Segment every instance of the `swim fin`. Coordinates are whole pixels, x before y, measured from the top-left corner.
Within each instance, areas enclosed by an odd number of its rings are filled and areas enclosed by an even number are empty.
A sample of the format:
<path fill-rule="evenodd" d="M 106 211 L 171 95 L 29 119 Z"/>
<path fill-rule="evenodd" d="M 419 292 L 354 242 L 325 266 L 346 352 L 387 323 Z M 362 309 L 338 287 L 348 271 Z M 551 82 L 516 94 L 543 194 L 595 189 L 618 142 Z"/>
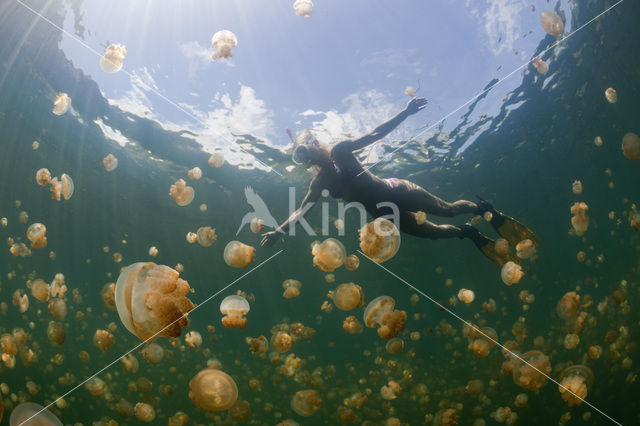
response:
<path fill-rule="evenodd" d="M 514 261 L 515 263 L 519 263 L 510 251 L 504 254 L 499 254 L 495 249 L 495 242 L 481 233 L 473 226 L 468 224 L 461 225 L 462 233 L 462 238 L 468 238 L 472 240 L 476 246 L 486 257 L 499 266 L 502 266 L 509 261 Z"/>
<path fill-rule="evenodd" d="M 520 242 L 527 239 L 531 240 L 534 246 L 538 247 L 540 242 L 537 236 L 527 227 L 515 219 L 504 214 L 496 210 L 491 204 L 479 197 L 478 197 L 481 201 L 478 206 L 485 211 L 489 211 L 492 215 L 490 223 L 500 236 L 506 239 L 513 248 Z"/>

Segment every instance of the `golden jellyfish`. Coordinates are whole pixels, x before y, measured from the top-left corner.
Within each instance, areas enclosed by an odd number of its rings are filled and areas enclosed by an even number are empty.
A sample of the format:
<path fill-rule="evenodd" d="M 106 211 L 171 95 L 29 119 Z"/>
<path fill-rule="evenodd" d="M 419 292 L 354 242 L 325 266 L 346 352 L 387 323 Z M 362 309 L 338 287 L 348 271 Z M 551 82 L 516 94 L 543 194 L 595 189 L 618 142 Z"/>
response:
<path fill-rule="evenodd" d="M 202 176 L 202 171 L 199 167 L 195 167 L 187 171 L 189 179 L 194 180 L 199 180 Z"/>
<path fill-rule="evenodd" d="M 33 425 L 44 426 L 62 426 L 63 424 L 53 413 L 41 405 L 31 402 L 25 402 L 16 406 L 12 411 L 9 420 L 9 426 L 16 426 L 25 424 L 29 426 Z"/>
<path fill-rule="evenodd" d="M 564 25 L 561 18 L 555 13 L 550 11 L 546 11 L 541 14 L 540 19 L 541 25 L 545 31 L 549 34 L 553 36 L 557 36 L 561 34 L 564 30 Z"/>
<path fill-rule="evenodd" d="M 264 222 L 263 220 L 256 217 L 255 217 L 251 220 L 250 225 L 250 230 L 255 234 L 259 234 L 257 233 L 261 232 L 264 227 Z"/>
<path fill-rule="evenodd" d="M 143 422 L 152 422 L 156 417 L 155 409 L 151 405 L 144 403 L 139 402 L 134 405 L 134 411 L 135 417 L 139 420 Z"/>
<path fill-rule="evenodd" d="M 66 332 L 63 327 L 61 323 L 54 321 L 50 321 L 47 328 L 47 338 L 53 343 L 59 344 L 63 344 L 66 336 Z"/>
<path fill-rule="evenodd" d="M 294 394 L 291 400 L 291 407 L 293 411 L 302 416 L 307 417 L 312 415 L 319 410 L 321 406 L 322 400 L 319 396 L 316 390 L 301 390 Z"/>
<path fill-rule="evenodd" d="M 269 343 L 265 336 L 260 336 L 257 338 L 247 338 L 247 342 L 250 346 L 250 350 L 255 353 L 260 354 L 266 353 L 269 347 Z"/>
<path fill-rule="evenodd" d="M 327 283 L 330 284 L 335 282 L 335 275 L 333 273 L 329 273 L 324 276 L 326 284 Z"/>
<path fill-rule="evenodd" d="M 220 311 L 223 315 L 222 322 L 223 326 L 227 328 L 245 328 L 247 323 L 247 318 L 243 317 L 250 311 L 250 306 L 246 298 L 238 295 L 230 295 L 223 299 L 220 305 Z"/>
<path fill-rule="evenodd" d="M 31 287 L 31 292 L 33 297 L 41 302 L 47 302 L 50 297 L 50 286 L 46 282 L 41 279 L 37 279 L 32 282 Z"/>
<path fill-rule="evenodd" d="M 299 296 L 300 292 L 301 284 L 298 280 L 288 279 L 283 282 L 282 286 L 283 286 L 284 290 L 283 297 L 287 299 L 295 298 L 295 297 Z"/>
<path fill-rule="evenodd" d="M 501 277 L 504 283 L 509 286 L 519 283 L 524 274 L 520 265 L 514 262 L 510 261 L 503 265 L 501 272 Z"/>
<path fill-rule="evenodd" d="M 353 271 L 358 269 L 359 265 L 359 258 L 354 254 L 352 254 L 346 257 L 344 264 L 346 269 L 350 271 Z"/>
<path fill-rule="evenodd" d="M 123 269 L 117 281 L 115 291 L 116 306 L 121 322 L 130 332 L 143 340 L 158 337 L 176 337 L 180 336 L 182 328 L 188 325 L 187 313 L 193 309 L 194 305 L 186 296 L 191 290 L 188 283 L 184 280 L 179 278 L 179 273 L 170 267 L 149 262 L 137 262 Z"/>
<path fill-rule="evenodd" d="M 26 235 L 29 241 L 31 241 L 31 247 L 34 249 L 38 249 L 45 248 L 47 244 L 46 231 L 46 226 L 40 223 L 33 223 L 27 230 Z"/>
<path fill-rule="evenodd" d="M 312 16 L 313 8 L 313 2 L 310 0 L 296 0 L 294 4 L 293 3 L 293 8 L 297 16 L 305 18 L 309 18 Z"/>
<path fill-rule="evenodd" d="M 519 357 L 514 359 L 513 372 L 513 377 L 514 381 L 517 385 L 529 390 L 534 391 L 540 389 L 548 381 L 548 377 L 551 372 L 551 366 L 548 357 L 539 351 L 536 350 L 527 352 Z"/>
<path fill-rule="evenodd" d="M 397 354 L 401 353 L 404 348 L 404 341 L 401 339 L 396 337 L 391 339 L 386 343 L 385 348 L 386 352 L 390 354 Z"/>
<path fill-rule="evenodd" d="M 99 348 L 104 352 L 105 352 L 111 347 L 115 344 L 115 340 L 114 336 L 110 332 L 106 330 L 98 329 L 95 333 L 93 338 L 95 345 Z"/>
<path fill-rule="evenodd" d="M 395 304 L 395 300 L 388 296 L 379 296 L 370 302 L 365 309 L 364 314 L 364 323 L 369 328 L 378 328 L 377 332 L 380 337 L 384 339 L 389 339 L 397 336 L 399 332 L 404 330 L 404 325 L 407 315 L 405 311 L 398 310 L 394 310 Z"/>
<path fill-rule="evenodd" d="M 605 91 L 605 97 L 608 102 L 612 104 L 616 103 L 617 101 L 617 92 L 615 89 L 611 88 L 607 88 Z"/>
<path fill-rule="evenodd" d="M 468 305 L 468 304 L 472 303 L 475 298 L 475 296 L 474 291 L 463 288 L 461 289 L 460 289 L 457 296 L 459 300 Z"/>
<path fill-rule="evenodd" d="M 228 412 L 231 419 L 236 422 L 244 422 L 248 420 L 251 416 L 251 408 L 249 402 L 241 400 L 242 401 L 237 401 L 234 405 L 229 408 Z"/>
<path fill-rule="evenodd" d="M 198 228 L 196 235 L 197 236 L 197 240 L 200 245 L 204 247 L 209 247 L 217 240 L 217 236 L 214 228 L 206 226 L 208 227 L 202 227 Z"/>
<path fill-rule="evenodd" d="M 640 213 L 639 213 L 635 211 L 630 213 L 629 214 L 629 218 L 628 216 L 629 224 L 633 230 L 637 231 L 640 231 Z"/>
<path fill-rule="evenodd" d="M 60 201 L 62 196 L 66 201 L 70 199 L 74 192 L 74 183 L 72 179 L 69 175 L 63 173 L 59 181 L 55 176 L 50 182 L 51 185 L 52 199 Z"/>
<path fill-rule="evenodd" d="M 40 168 L 36 173 L 36 179 L 37 183 L 41 186 L 46 186 L 51 180 L 51 175 L 50 171 L 46 168 Z"/>
<path fill-rule="evenodd" d="M 565 320 L 569 320 L 573 318 L 577 315 L 580 304 L 580 297 L 575 291 L 571 291 L 566 293 L 557 303 L 556 311 L 559 317 Z"/>
<path fill-rule="evenodd" d="M 18 307 L 19 312 L 23 313 L 27 311 L 29 307 L 29 299 L 27 295 L 21 293 L 21 290 L 17 290 L 13 293 L 12 300 L 13 305 Z"/>
<path fill-rule="evenodd" d="M 355 316 L 351 315 L 346 318 L 343 322 L 343 329 L 349 334 L 357 334 L 362 332 L 362 325 L 359 321 Z"/>
<path fill-rule="evenodd" d="M 573 365 L 562 371 L 558 380 L 560 384 L 558 388 L 563 398 L 567 403 L 569 407 L 576 405 L 580 405 L 586 397 L 588 392 L 592 385 L 594 380 L 594 376 L 592 372 L 588 367 L 581 365 Z"/>
<path fill-rule="evenodd" d="M 189 232 L 186 235 L 186 240 L 191 244 L 195 243 L 198 239 L 197 233 Z"/>
<path fill-rule="evenodd" d="M 123 65 L 123 61 L 127 53 L 126 48 L 119 44 L 110 44 L 106 49 L 104 54 L 101 58 L 100 63 L 100 67 L 104 72 L 109 73 L 115 73 L 121 70 Z"/>
<path fill-rule="evenodd" d="M 202 343 L 202 337 L 200 333 L 197 331 L 193 330 L 188 332 L 185 336 L 185 341 L 188 346 L 192 348 L 199 347 Z"/>
<path fill-rule="evenodd" d="M 61 320 L 65 318 L 67 314 L 68 309 L 66 303 L 63 299 L 59 298 L 55 298 L 50 300 L 48 305 L 48 309 L 51 315 L 57 319 Z"/>
<path fill-rule="evenodd" d="M 503 238 L 499 238 L 494 242 L 494 247 L 497 253 L 502 255 L 506 255 L 509 251 L 509 244 L 507 240 Z"/>
<path fill-rule="evenodd" d="M 1 227 L 6 228 L 8 225 L 8 219 L 6 217 L 2 217 L 1 219 L 0 217 L 0 226 L 3 226 Z"/>
<path fill-rule="evenodd" d="M 204 369 L 195 375 L 189 383 L 189 397 L 196 406 L 205 411 L 212 412 L 219 412 L 229 409 L 236 402 L 238 394 L 237 386 L 233 378 L 221 370 L 215 369 Z"/>
<path fill-rule="evenodd" d="M 150 247 L 148 252 L 149 256 L 154 257 L 156 257 L 157 256 L 159 252 L 157 248 L 158 247 L 153 246 L 151 247 Z"/>
<path fill-rule="evenodd" d="M 143 357 L 147 362 L 151 363 L 155 363 L 159 362 L 163 359 L 164 355 L 164 351 L 162 347 L 156 343 L 150 343 L 143 348 L 141 352 Z"/>
<path fill-rule="evenodd" d="M 573 194 L 578 195 L 582 194 L 583 190 L 583 188 L 582 184 L 580 180 L 575 180 L 572 185 L 572 190 Z"/>
<path fill-rule="evenodd" d="M 208 160 L 208 164 L 213 168 L 217 168 L 221 167 L 224 163 L 225 160 L 223 154 L 219 152 L 215 152 L 210 156 Z"/>
<path fill-rule="evenodd" d="M 454 426 L 458 424 L 458 420 L 459 416 L 457 413 L 456 409 L 452 408 L 442 409 L 437 412 L 433 419 L 433 426 Z"/>
<path fill-rule="evenodd" d="M 549 69 L 548 65 L 545 61 L 538 57 L 537 57 L 533 59 L 532 64 L 536 69 L 538 73 L 543 75 L 547 73 Z"/>
<path fill-rule="evenodd" d="M 469 380 L 466 386 L 465 387 L 465 392 L 471 395 L 478 395 L 482 393 L 484 389 L 484 385 L 483 381 L 478 379 L 473 379 L 475 380 Z"/>
<path fill-rule="evenodd" d="M 201 212 L 203 212 L 207 211 L 207 205 L 203 203 L 204 204 L 201 204 L 199 208 Z"/>
<path fill-rule="evenodd" d="M 226 265 L 237 268 L 246 268 L 251 264 L 254 258 L 254 254 L 255 250 L 254 247 L 244 244 L 238 241 L 230 241 L 226 246 L 223 255 Z"/>
<path fill-rule="evenodd" d="M 329 238 L 321 243 L 316 243 L 312 245 L 313 264 L 319 269 L 324 272 L 332 272 L 344 263 L 346 256 L 346 251 L 341 242 L 333 238 Z"/>
<path fill-rule="evenodd" d="M 632 133 L 628 133 L 624 135 L 622 142 L 622 148 L 624 156 L 631 161 L 635 161 L 640 160 L 640 138 L 636 134 Z"/>
<path fill-rule="evenodd" d="M 571 219 L 571 223 L 576 233 L 576 235 L 581 236 L 587 231 L 589 224 L 589 217 L 586 213 L 588 207 L 586 203 L 582 202 L 575 202 L 569 211 L 574 215 Z"/>
<path fill-rule="evenodd" d="M 346 311 L 352 310 L 363 306 L 364 302 L 364 294 L 361 287 L 359 285 L 352 283 L 345 283 L 337 287 L 334 293 L 333 300 L 335 305 L 341 310 Z"/>
<path fill-rule="evenodd" d="M 175 199 L 176 203 L 180 206 L 184 206 L 189 205 L 193 201 L 195 193 L 193 188 L 186 185 L 186 182 L 182 179 L 178 179 L 170 188 L 169 195 Z"/>
<path fill-rule="evenodd" d="M 64 297 L 67 291 L 67 287 L 65 284 L 65 278 L 63 274 L 57 273 L 54 277 L 54 279 L 51 284 L 51 297 Z"/>
<path fill-rule="evenodd" d="M 236 37 L 234 33 L 228 30 L 222 30 L 217 32 L 216 32 L 212 38 L 211 45 L 216 51 L 212 57 L 214 60 L 231 58 L 233 55 L 232 49 L 236 47 L 238 42 Z"/>
<path fill-rule="evenodd" d="M 71 106 L 71 99 L 66 93 L 60 92 L 54 100 L 53 114 L 60 116 L 68 112 Z"/>
<path fill-rule="evenodd" d="M 400 235 L 398 230 L 394 224 L 387 219 L 380 217 L 369 223 L 360 229 L 360 247 L 365 254 L 373 260 L 379 263 L 383 263 L 393 257 L 398 251 L 400 243 Z"/>
<path fill-rule="evenodd" d="M 106 171 L 110 172 L 116 169 L 118 165 L 118 160 L 112 153 L 109 154 L 103 158 L 103 165 Z"/>
<path fill-rule="evenodd" d="M 392 400 L 397 398 L 397 394 L 399 394 L 402 389 L 400 385 L 394 380 L 390 380 L 387 385 L 383 385 L 380 390 L 380 394 L 384 400 Z"/>
<path fill-rule="evenodd" d="M 283 353 L 288 352 L 291 348 L 293 340 L 292 336 L 287 333 L 283 331 L 279 331 L 273 335 L 270 343 L 273 350 L 278 353 Z"/>
<path fill-rule="evenodd" d="M 598 345 L 593 345 L 588 348 L 587 355 L 591 360 L 595 360 L 599 359 L 602 354 L 602 347 Z"/>
<path fill-rule="evenodd" d="M 40 144 L 38 141 L 33 141 L 31 146 L 33 150 L 37 150 L 39 148 Z"/>
<path fill-rule="evenodd" d="M 564 340 L 563 345 L 566 349 L 575 349 L 579 343 L 580 339 L 578 335 L 573 333 L 570 333 L 565 336 Z"/>
<path fill-rule="evenodd" d="M 415 88 L 411 86 L 407 86 L 404 91 L 404 93 L 406 96 L 413 97 L 415 96 L 417 91 L 416 88 Z M 422 213 L 424 213 L 423 211 Z M 416 217 L 417 219 L 417 216 Z"/>
<path fill-rule="evenodd" d="M 516 246 L 516 253 L 518 257 L 522 259 L 526 259 L 532 256 L 535 252 L 535 245 L 530 239 L 526 239 L 519 242 Z"/>

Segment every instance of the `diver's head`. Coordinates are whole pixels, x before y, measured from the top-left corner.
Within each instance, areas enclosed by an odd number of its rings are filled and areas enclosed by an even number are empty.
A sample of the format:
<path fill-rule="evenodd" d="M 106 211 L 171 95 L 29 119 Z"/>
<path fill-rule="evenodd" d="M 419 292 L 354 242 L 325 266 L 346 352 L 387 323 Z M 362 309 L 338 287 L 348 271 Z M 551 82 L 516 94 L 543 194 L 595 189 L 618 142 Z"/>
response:
<path fill-rule="evenodd" d="M 326 151 L 319 142 L 308 129 L 303 129 L 296 137 L 294 141 L 294 148 L 292 154 L 292 159 L 295 164 L 308 166 L 313 165 L 323 165 L 323 160 L 326 156 Z"/>

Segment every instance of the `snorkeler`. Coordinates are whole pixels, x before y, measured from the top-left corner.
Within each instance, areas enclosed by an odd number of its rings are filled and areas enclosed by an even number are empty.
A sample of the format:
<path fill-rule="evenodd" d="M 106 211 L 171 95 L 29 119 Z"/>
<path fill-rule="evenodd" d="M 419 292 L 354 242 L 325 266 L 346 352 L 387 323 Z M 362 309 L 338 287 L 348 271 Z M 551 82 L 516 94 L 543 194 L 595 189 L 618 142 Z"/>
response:
<path fill-rule="evenodd" d="M 469 224 L 458 226 L 447 224 L 438 225 L 428 221 L 417 223 L 416 213 L 420 211 L 439 217 L 452 217 L 464 214 L 482 214 L 489 211 L 493 216 L 490 222 L 494 227 L 514 247 L 521 239 L 530 238 L 537 246 L 537 240 L 525 226 L 495 210 L 488 202 L 482 200 L 477 203 L 465 200 L 459 200 L 451 203 L 443 200 L 410 181 L 396 178 L 382 179 L 364 168 L 353 153 L 385 137 L 407 118 L 421 110 L 428 104 L 425 98 L 413 98 L 405 109 L 364 136 L 351 140 L 345 140 L 335 144 L 329 149 L 321 145 L 308 130 L 301 132 L 295 141 L 292 158 L 294 163 L 309 166 L 315 166 L 320 170 L 311 182 L 307 193 L 298 209 L 274 231 L 264 233 L 260 244 L 265 247 L 273 245 L 289 227 L 293 223 L 306 211 L 305 206 L 318 200 L 325 189 L 335 198 L 341 198 L 348 202 L 360 202 L 375 219 L 386 214 L 378 207 L 378 203 L 393 202 L 399 209 L 400 231 L 418 237 L 431 239 L 450 238 L 470 238 L 480 250 L 494 262 L 501 265 L 512 259 L 511 254 L 501 255 L 495 251 L 494 241 L 480 233 L 476 228 Z"/>

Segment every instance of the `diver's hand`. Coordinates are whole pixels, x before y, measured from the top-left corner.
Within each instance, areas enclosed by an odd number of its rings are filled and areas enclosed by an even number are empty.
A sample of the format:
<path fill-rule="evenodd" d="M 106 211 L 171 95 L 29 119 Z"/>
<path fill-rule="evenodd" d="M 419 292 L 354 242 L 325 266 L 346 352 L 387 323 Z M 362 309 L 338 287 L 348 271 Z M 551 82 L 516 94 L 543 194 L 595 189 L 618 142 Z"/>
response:
<path fill-rule="evenodd" d="M 427 99 L 423 98 L 414 98 L 409 101 L 409 102 L 406 108 L 406 111 L 410 114 L 414 114 L 426 107 L 427 103 L 428 103 Z"/>
<path fill-rule="evenodd" d="M 274 245 L 282 235 L 280 232 L 276 231 L 273 231 L 262 234 L 262 239 L 260 245 L 263 247 L 270 247 Z"/>

